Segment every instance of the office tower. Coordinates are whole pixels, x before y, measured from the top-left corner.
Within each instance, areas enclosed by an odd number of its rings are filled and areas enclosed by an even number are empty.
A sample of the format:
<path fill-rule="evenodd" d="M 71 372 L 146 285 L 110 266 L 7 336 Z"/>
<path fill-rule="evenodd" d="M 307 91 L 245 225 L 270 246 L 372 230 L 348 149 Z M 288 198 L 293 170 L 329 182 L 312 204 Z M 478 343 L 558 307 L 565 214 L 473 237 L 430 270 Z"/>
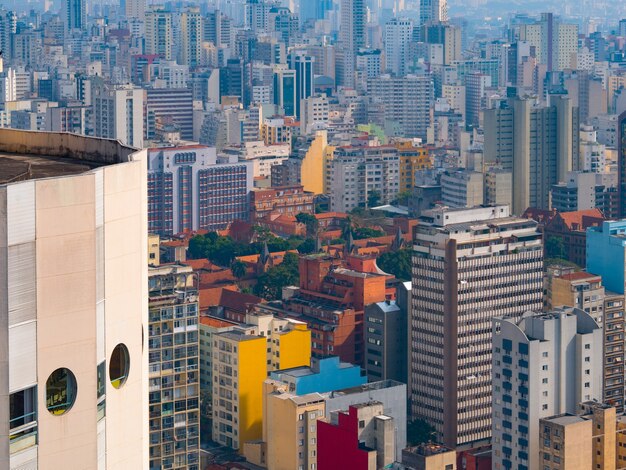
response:
<path fill-rule="evenodd" d="M 193 140 L 193 91 L 188 88 L 148 88 L 145 92 L 145 100 L 146 104 L 145 109 L 146 114 L 145 119 L 145 134 L 148 139 L 154 139 L 161 128 L 168 126 L 174 126 L 180 133 L 181 140 Z"/>
<path fill-rule="evenodd" d="M 395 122 L 399 128 L 401 137 L 419 137 L 425 140 L 430 122 L 430 109 L 434 100 L 433 82 L 430 75 L 408 75 L 404 77 L 393 77 L 389 75 L 384 75 L 368 80 L 368 92 L 374 102 L 379 103 L 383 106 L 385 120 Z"/>
<path fill-rule="evenodd" d="M 296 96 L 296 72 L 297 71 L 285 68 L 285 66 L 278 66 L 274 71 L 273 92 L 274 90 L 274 104 L 278 106 L 282 109 L 285 116 L 296 116 L 296 109 L 297 105 Z"/>
<path fill-rule="evenodd" d="M 528 313 L 521 318 L 501 317 L 493 318 L 493 468 L 539 468 L 543 457 L 541 453 L 539 419 L 564 413 L 575 413 L 580 402 L 602 399 L 602 330 L 588 313 L 576 308 L 564 307 L 545 313 Z"/>
<path fill-rule="evenodd" d="M 305 1 L 300 1 L 299 14 L 300 23 L 304 24 L 310 21 L 314 21 L 325 18 L 327 13 L 332 10 L 332 0 L 320 0 L 312 2 L 304 0 Z"/>
<path fill-rule="evenodd" d="M 308 55 L 299 54 L 291 56 L 291 68 L 295 70 L 296 82 L 296 113 L 298 118 L 300 118 L 302 114 L 302 101 L 312 96 L 314 91 L 314 66 L 315 58 Z"/>
<path fill-rule="evenodd" d="M 422 27 L 426 26 L 432 23 L 443 22 L 448 22 L 447 0 L 419 0 L 419 26 Z"/>
<path fill-rule="evenodd" d="M 439 44 L 443 45 L 443 65 L 452 65 L 454 61 L 461 60 L 462 47 L 461 40 L 461 28 L 451 24 L 445 23 L 433 23 L 423 26 L 424 36 L 423 41 L 429 44 Z"/>
<path fill-rule="evenodd" d="M 441 186 L 443 204 L 452 208 L 469 208 L 478 206 L 484 204 L 484 189 L 483 174 L 481 173 L 468 170 L 460 170 L 454 171 L 448 170 L 441 174 L 441 178 L 440 182 Z"/>
<path fill-rule="evenodd" d="M 530 100 L 517 98 L 509 99 L 498 108 L 484 110 L 484 158 L 485 162 L 498 164 L 502 169 L 512 172 L 513 185 L 512 190 L 513 201 L 512 212 L 519 215 L 529 207 L 549 209 L 550 190 L 553 185 L 565 180 L 568 170 L 577 169 L 579 158 L 578 110 L 567 97 L 553 96 L 551 106 L 534 106 Z"/>
<path fill-rule="evenodd" d="M 547 65 L 547 71 L 560 71 L 566 68 L 569 68 L 572 55 L 578 53 L 578 25 L 574 24 L 562 23 L 559 17 L 555 17 L 552 13 L 542 13 L 540 19 L 534 23 L 520 25 L 519 38 L 522 41 L 526 41 L 530 46 L 534 46 L 537 59 L 539 63 Z"/>
<path fill-rule="evenodd" d="M 617 130 L 616 135 L 618 155 L 617 154 L 618 164 L 618 183 L 620 207 L 619 211 L 620 217 L 626 217 L 626 110 L 617 118 Z"/>
<path fill-rule="evenodd" d="M 381 402 L 369 401 L 362 404 L 350 406 L 347 410 L 338 410 L 331 413 L 330 422 L 318 421 L 317 426 L 317 440 L 318 464 L 320 468 L 350 468 L 356 470 L 367 470 L 371 468 L 383 468 L 393 465 L 395 458 L 396 424 L 394 418 L 383 414 L 385 408 Z"/>
<path fill-rule="evenodd" d="M 491 76 L 478 72 L 471 72 L 465 76 L 465 81 L 466 101 L 465 105 L 466 113 L 466 127 L 471 128 L 478 127 L 480 124 L 480 113 L 483 108 L 485 108 L 485 100 L 487 92 L 487 88 L 491 87 Z"/>
<path fill-rule="evenodd" d="M 274 7 L 275 3 L 271 1 L 261 0 L 246 0 L 245 7 L 245 27 L 257 33 L 268 32 L 269 16 L 270 10 Z"/>
<path fill-rule="evenodd" d="M 201 61 L 200 58 L 202 46 L 202 19 L 199 7 L 189 7 L 181 14 L 181 37 L 182 41 L 181 50 L 181 64 L 189 66 L 191 68 L 199 66 Z"/>
<path fill-rule="evenodd" d="M 116 139 L 126 145 L 141 148 L 143 144 L 144 128 L 143 130 L 144 94 L 142 89 L 129 85 L 116 86 L 107 84 L 100 79 L 96 79 L 92 85 L 92 103 L 93 131 L 95 136 L 110 139 Z"/>
<path fill-rule="evenodd" d="M 339 32 L 339 49 L 337 50 L 336 75 L 337 73 L 336 81 L 338 86 L 354 87 L 354 78 L 356 55 L 359 50 L 366 47 L 366 35 L 367 13 L 365 4 L 365 0 L 340 0 L 340 6 L 341 24 Z"/>
<path fill-rule="evenodd" d="M 244 88 L 246 84 L 244 74 L 244 61 L 238 57 L 233 59 L 228 59 L 225 67 L 220 68 L 219 75 L 220 99 L 226 96 L 233 97 L 238 97 L 242 103 L 244 99 Z"/>
<path fill-rule="evenodd" d="M 412 417 L 425 420 L 434 426 L 439 441 L 452 448 L 491 438 L 491 380 L 492 318 L 504 314 L 518 320 L 527 310 L 540 310 L 542 306 L 543 251 L 541 236 L 535 221 L 510 217 L 507 205 L 455 210 L 444 207 L 426 211 L 416 229 L 413 254 L 412 307 L 409 326 L 410 342 L 410 361 L 409 376 Z"/>
<path fill-rule="evenodd" d="M 151 470 L 164 468 L 196 470 L 200 468 L 199 450 L 200 430 L 199 340 L 198 327 L 199 306 L 198 277 L 189 266 L 166 265 L 162 267 L 151 268 L 149 272 L 149 311 L 148 334 L 149 374 L 149 425 L 150 435 L 149 466 Z"/>
<path fill-rule="evenodd" d="M 369 381 L 374 381 L 390 379 L 405 383 L 407 379 L 407 337 L 406 333 L 407 317 L 407 305 L 396 301 L 387 300 L 366 306 L 364 315 L 365 367 Z"/>
<path fill-rule="evenodd" d="M 340 212 L 347 212 L 356 207 L 364 207 L 370 204 L 370 195 L 377 193 L 379 197 L 375 204 L 387 204 L 393 200 L 399 191 L 399 183 L 398 178 L 400 163 L 396 148 L 389 146 L 367 147 L 354 147 L 339 147 L 335 149 L 333 158 L 329 163 L 330 173 L 330 204 L 333 211 Z"/>
<path fill-rule="evenodd" d="M 204 17 L 202 31 L 203 37 L 203 41 L 212 42 L 216 47 L 229 46 L 232 44 L 232 34 L 233 32 L 231 19 L 219 10 L 209 11 Z"/>
<path fill-rule="evenodd" d="M 9 61 L 12 57 L 11 50 L 11 35 L 16 32 L 16 16 L 14 12 L 5 10 L 0 8 L 0 49 L 2 52 L 2 57 L 5 61 Z"/>
<path fill-rule="evenodd" d="M 151 55 L 157 55 L 166 60 L 174 60 L 173 49 L 173 34 L 172 13 L 158 9 L 151 9 L 146 14 L 146 22 L 145 27 L 146 31 L 145 42 L 145 53 Z"/>
<path fill-rule="evenodd" d="M 305 323 L 293 320 L 276 318 L 271 315 L 246 315 L 246 325 L 229 331 L 214 334 L 213 377 L 213 440 L 229 447 L 242 450 L 247 442 L 260 440 L 263 435 L 263 384 L 270 371 L 300 367 L 310 364 L 311 356 L 311 333 Z"/>
<path fill-rule="evenodd" d="M 413 26 L 412 20 L 405 18 L 394 18 L 385 24 L 385 33 L 384 42 L 385 46 L 386 70 L 396 76 L 402 76 L 406 74 L 406 65 L 408 62 L 408 52 L 409 42 L 412 40 Z"/>
<path fill-rule="evenodd" d="M 65 0 L 66 4 L 66 15 L 65 17 L 67 30 L 70 31 L 76 29 L 81 30 L 86 28 L 86 0 Z"/>
<path fill-rule="evenodd" d="M 276 6 L 270 9 L 268 16 L 268 32 L 274 35 L 283 43 L 287 46 L 292 45 L 296 42 L 297 39 L 299 23 L 297 15 L 292 13 L 289 8 Z"/>
<path fill-rule="evenodd" d="M 599 226 L 587 228 L 587 243 L 586 270 L 590 273 L 602 276 L 606 288 L 621 295 L 625 294 L 625 281 L 626 261 L 625 257 L 626 237 L 626 221 L 623 220 L 619 221 L 605 221 Z"/>
<path fill-rule="evenodd" d="M 115 142 L 57 133 L 35 133 L 2 129 L 0 135 L 0 304 L 3 373 L 0 387 L 3 444 L 0 448 L 0 467 L 5 468 L 74 468 L 79 461 L 82 467 L 106 469 L 145 468 L 148 442 L 147 428 L 147 351 L 143 351 L 142 336 L 147 319 L 146 250 L 147 239 L 144 153 Z"/>
<path fill-rule="evenodd" d="M 232 159 L 217 158 L 215 148 L 201 146 L 177 147 L 150 149 L 148 153 L 148 187 L 149 217 L 148 228 L 151 233 L 169 235 L 202 229 L 213 231 L 224 228 L 234 220 L 248 220 L 248 194 L 252 187 L 252 165 L 247 162 L 238 162 L 236 158 Z"/>
<path fill-rule="evenodd" d="M 146 17 L 146 0 L 125 0 L 125 13 L 127 19 L 137 19 L 141 21 L 145 21 Z"/>

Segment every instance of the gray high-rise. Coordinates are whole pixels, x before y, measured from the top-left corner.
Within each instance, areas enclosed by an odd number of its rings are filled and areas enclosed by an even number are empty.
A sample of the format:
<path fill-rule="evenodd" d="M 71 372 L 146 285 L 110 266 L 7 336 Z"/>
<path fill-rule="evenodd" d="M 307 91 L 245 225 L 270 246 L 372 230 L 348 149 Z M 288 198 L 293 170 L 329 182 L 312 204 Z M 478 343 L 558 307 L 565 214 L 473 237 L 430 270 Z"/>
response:
<path fill-rule="evenodd" d="M 542 305 L 543 255 L 542 236 L 535 221 L 510 217 L 508 205 L 465 209 L 440 208 L 425 212 L 416 228 L 412 266 L 412 304 L 409 322 L 409 381 L 412 418 L 425 420 L 435 428 L 437 440 L 450 447 L 462 447 L 488 441 L 491 436 L 492 393 L 491 389 L 492 331 L 492 317 L 504 315 L 519 319 L 526 310 L 540 310 Z"/>
<path fill-rule="evenodd" d="M 579 143 L 578 107 L 574 107 L 570 99 L 564 96 L 551 96 L 551 106 L 536 105 L 529 99 L 516 98 L 505 101 L 499 108 L 484 110 L 484 162 L 496 163 L 504 170 L 511 171 L 513 175 L 512 196 L 512 212 L 519 215 L 529 207 L 549 209 L 550 203 L 550 190 L 553 185 L 566 180 L 568 170 L 577 170 L 578 163 Z"/>

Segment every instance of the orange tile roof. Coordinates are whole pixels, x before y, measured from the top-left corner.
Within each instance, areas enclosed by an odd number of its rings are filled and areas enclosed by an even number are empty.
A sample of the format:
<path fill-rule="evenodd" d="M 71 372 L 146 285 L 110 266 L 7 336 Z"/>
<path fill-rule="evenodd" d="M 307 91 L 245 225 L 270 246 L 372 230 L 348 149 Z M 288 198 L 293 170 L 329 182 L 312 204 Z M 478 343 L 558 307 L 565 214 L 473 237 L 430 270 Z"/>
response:
<path fill-rule="evenodd" d="M 211 316 L 202 315 L 199 318 L 201 324 L 212 327 L 217 328 L 227 327 L 230 326 L 237 325 L 238 323 Z"/>
<path fill-rule="evenodd" d="M 595 223 L 603 221 L 604 217 L 601 211 L 597 208 L 568 212 L 562 212 L 558 214 L 571 231 L 575 225 L 577 226 L 576 230 L 584 230 Z"/>
<path fill-rule="evenodd" d="M 232 310 L 242 312 L 246 311 L 247 304 L 257 304 L 263 302 L 262 298 L 249 294 L 245 294 L 240 292 L 223 289 L 219 301 L 219 305 Z"/>

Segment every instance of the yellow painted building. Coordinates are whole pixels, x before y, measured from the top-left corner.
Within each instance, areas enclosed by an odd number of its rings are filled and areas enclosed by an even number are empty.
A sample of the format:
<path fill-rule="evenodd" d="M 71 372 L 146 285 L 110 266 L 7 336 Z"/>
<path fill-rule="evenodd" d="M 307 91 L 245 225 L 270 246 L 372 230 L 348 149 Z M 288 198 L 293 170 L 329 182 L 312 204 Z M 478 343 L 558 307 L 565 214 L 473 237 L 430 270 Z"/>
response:
<path fill-rule="evenodd" d="M 416 147 L 410 139 L 394 143 L 394 145 L 397 149 L 400 160 L 400 184 L 399 191 L 411 191 L 414 185 L 415 171 L 427 169 L 432 167 L 432 160 L 426 147 Z"/>
<path fill-rule="evenodd" d="M 160 266 L 160 239 L 159 235 L 155 234 L 148 234 L 148 262 L 150 266 Z"/>
<path fill-rule="evenodd" d="M 237 449 L 243 449 L 246 442 L 261 440 L 263 434 L 263 385 L 270 371 L 310 365 L 311 355 L 311 333 L 306 324 L 295 320 L 276 318 L 271 315 L 254 315 L 250 314 L 246 316 L 246 325 L 213 336 L 213 418 L 212 439 L 218 443 Z"/>
<path fill-rule="evenodd" d="M 328 144 L 326 131 L 318 131 L 308 150 L 303 158 L 300 171 L 301 175 L 301 183 L 305 191 L 310 191 L 317 195 L 324 193 L 325 166 Z"/>

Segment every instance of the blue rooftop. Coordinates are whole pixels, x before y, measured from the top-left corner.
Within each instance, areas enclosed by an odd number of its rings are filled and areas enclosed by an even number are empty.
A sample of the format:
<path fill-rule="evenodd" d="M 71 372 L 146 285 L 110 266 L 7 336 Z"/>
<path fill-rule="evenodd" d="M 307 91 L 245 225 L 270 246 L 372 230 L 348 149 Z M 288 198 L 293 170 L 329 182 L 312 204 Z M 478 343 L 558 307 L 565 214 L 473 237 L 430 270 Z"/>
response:
<path fill-rule="evenodd" d="M 337 356 L 322 358 L 312 358 L 311 367 L 301 367 L 272 372 L 270 378 L 284 382 L 289 383 L 291 392 L 297 395 L 302 395 L 315 392 L 320 393 L 335 391 L 347 388 L 359 386 L 364 384 L 368 381 L 363 375 L 360 367 L 349 363 L 341 362 Z"/>

